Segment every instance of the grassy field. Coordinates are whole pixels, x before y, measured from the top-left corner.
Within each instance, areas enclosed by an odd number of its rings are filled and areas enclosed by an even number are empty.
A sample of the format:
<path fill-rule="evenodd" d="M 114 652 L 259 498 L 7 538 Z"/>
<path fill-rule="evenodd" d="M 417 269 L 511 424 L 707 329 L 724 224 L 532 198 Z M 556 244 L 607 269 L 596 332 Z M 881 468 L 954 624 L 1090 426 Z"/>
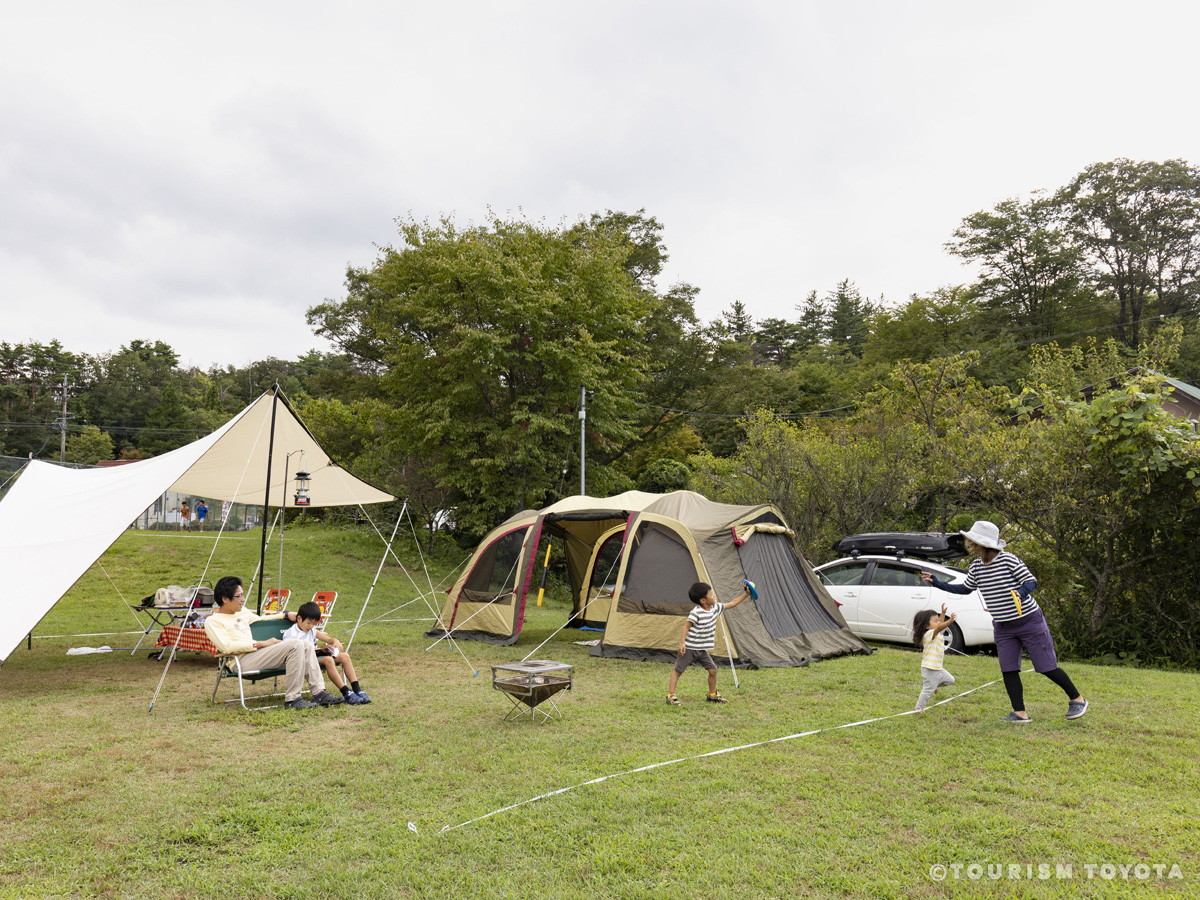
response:
<path fill-rule="evenodd" d="M 353 650 L 374 703 L 356 708 L 248 713 L 207 703 L 216 673 L 212 661 L 186 653 L 172 665 L 155 709 L 147 711 L 164 667 L 143 652 L 66 656 L 70 646 L 132 646 L 131 636 L 38 640 L 15 651 L 0 671 L 0 898 L 109 897 L 197 898 L 566 898 L 1089 897 L 1200 896 L 1200 777 L 1195 760 L 1200 723 L 1195 674 L 1069 664 L 1065 666 L 1094 704 L 1086 719 L 1068 723 L 1061 693 L 1043 677 L 1026 675 L 1029 727 L 1003 724 L 1006 698 L 998 682 L 931 710 L 609 778 L 455 828 L 465 822 L 553 790 L 647 765 L 907 711 L 919 693 L 918 654 L 900 647 L 797 669 L 742 672 L 740 690 L 721 672 L 727 706 L 703 703 L 703 674 L 690 670 L 681 681 L 682 708 L 664 705 L 667 665 L 594 658 L 573 642 L 597 635 L 564 629 L 536 655 L 575 664 L 576 689 L 560 696 L 561 719 L 543 726 L 501 721 L 509 704 L 490 686 L 490 664 L 520 659 L 566 620 L 562 597 L 531 609 L 519 645 L 505 649 L 463 641 L 464 657 L 421 636 L 428 622 L 374 622 L 359 632 Z M 36 630 L 41 635 L 128 630 L 134 623 L 117 590 L 133 603 L 162 583 L 190 581 L 214 549 L 211 537 L 129 533 L 94 567 Z M 351 627 L 374 576 L 383 545 L 373 536 L 310 526 L 289 531 L 284 580 L 301 597 L 321 588 L 341 591 L 333 632 Z M 367 619 L 417 596 L 409 578 L 394 563 L 384 569 Z M 222 541 L 213 558 L 213 574 L 252 573 L 259 546 L 252 538 Z M 994 657 L 950 659 L 960 692 L 999 678 Z M 464 555 L 448 549 L 433 564 L 435 585 L 447 577 Z M 429 589 L 410 538 L 399 552 L 414 580 Z M 418 601 L 390 618 L 429 616 Z"/>

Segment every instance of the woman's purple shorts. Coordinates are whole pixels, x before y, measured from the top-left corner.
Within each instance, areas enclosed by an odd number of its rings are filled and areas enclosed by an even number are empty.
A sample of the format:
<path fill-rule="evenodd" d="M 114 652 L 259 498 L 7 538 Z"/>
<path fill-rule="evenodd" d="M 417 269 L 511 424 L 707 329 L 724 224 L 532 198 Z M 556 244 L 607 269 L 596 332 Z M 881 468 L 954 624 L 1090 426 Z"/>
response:
<path fill-rule="evenodd" d="M 1016 620 L 993 623 L 997 654 L 1002 672 L 1016 672 L 1021 670 L 1022 648 L 1028 654 L 1036 672 L 1043 673 L 1053 671 L 1058 665 L 1054 643 L 1043 614 L 1040 608 Z"/>

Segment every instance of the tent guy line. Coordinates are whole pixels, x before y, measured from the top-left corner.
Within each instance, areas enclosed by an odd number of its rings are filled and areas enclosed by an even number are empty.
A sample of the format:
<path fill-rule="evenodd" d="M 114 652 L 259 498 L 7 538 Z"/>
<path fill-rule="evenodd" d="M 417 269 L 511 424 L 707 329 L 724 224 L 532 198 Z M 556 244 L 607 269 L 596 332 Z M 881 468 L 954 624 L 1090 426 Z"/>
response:
<path fill-rule="evenodd" d="M 617 778 L 641 773 L 678 764 L 765 746 L 843 729 L 847 729 L 917 714 L 918 710 L 911 709 L 898 713 L 865 719 L 839 725 L 816 729 L 752 743 L 728 747 L 700 754 L 660 762 L 617 773 L 602 776 L 542 794 L 495 810 L 458 824 L 443 826 L 438 833 L 444 833 L 468 826 L 505 812 L 542 800 L 554 797 L 591 785 L 599 784 Z M 940 706 L 1000 682 L 998 678 L 930 705 Z M 410 822 L 410 830 L 417 831 Z"/>

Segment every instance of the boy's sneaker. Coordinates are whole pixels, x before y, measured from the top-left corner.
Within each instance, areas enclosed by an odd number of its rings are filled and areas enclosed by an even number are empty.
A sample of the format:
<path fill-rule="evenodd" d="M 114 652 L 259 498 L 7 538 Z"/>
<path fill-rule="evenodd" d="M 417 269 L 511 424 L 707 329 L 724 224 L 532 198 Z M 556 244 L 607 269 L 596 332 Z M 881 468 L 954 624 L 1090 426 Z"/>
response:
<path fill-rule="evenodd" d="M 325 689 L 312 695 L 312 701 L 317 704 L 324 707 L 338 705 L 344 702 L 343 697 L 333 695 Z"/>
<path fill-rule="evenodd" d="M 1078 701 L 1069 701 L 1066 717 L 1068 719 L 1076 719 L 1080 718 L 1087 712 L 1089 704 L 1087 699 L 1082 699 Z"/>
<path fill-rule="evenodd" d="M 728 703 L 727 699 L 722 696 L 719 692 L 707 694 L 706 699 L 707 702 L 720 703 Z"/>
<path fill-rule="evenodd" d="M 1004 721 L 1019 723 L 1028 723 L 1032 721 L 1030 717 L 1021 717 L 1015 712 L 1011 712 L 1006 716 L 1001 718 Z"/>
<path fill-rule="evenodd" d="M 285 707 L 291 709 L 308 709 L 317 708 L 320 704 L 305 700 L 303 697 L 283 703 Z"/>
<path fill-rule="evenodd" d="M 354 693 L 359 704 L 368 704 L 372 702 L 369 696 L 364 692 L 365 691 L 360 690 Z"/>
<path fill-rule="evenodd" d="M 666 704 L 674 706 L 680 706 L 681 702 L 676 695 L 672 694 L 668 694 L 666 697 Z"/>
<path fill-rule="evenodd" d="M 351 691 L 344 694 L 343 697 L 344 702 L 348 705 L 357 705 L 363 702 L 355 692 Z"/>

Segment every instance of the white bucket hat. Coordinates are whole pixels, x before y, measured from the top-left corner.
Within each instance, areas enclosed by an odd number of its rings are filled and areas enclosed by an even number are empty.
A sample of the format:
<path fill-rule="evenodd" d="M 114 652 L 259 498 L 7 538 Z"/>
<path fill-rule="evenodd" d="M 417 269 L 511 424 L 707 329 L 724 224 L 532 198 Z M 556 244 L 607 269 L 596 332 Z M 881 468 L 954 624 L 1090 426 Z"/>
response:
<path fill-rule="evenodd" d="M 983 547 L 1000 550 L 1006 546 L 1006 542 L 999 537 L 999 530 L 997 526 L 989 521 L 980 520 L 975 522 L 970 530 L 959 532 L 966 538 Z"/>

